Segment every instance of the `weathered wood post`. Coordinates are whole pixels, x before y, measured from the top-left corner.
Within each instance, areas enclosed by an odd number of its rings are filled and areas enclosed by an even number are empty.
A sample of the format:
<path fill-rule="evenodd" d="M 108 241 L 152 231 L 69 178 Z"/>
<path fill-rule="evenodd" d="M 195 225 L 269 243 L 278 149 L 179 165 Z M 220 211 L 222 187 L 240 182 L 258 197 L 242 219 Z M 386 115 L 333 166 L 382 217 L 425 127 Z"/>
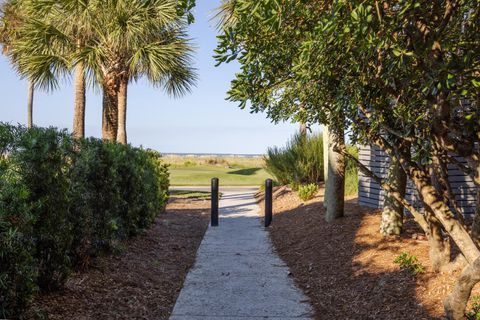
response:
<path fill-rule="evenodd" d="M 212 178 L 211 183 L 211 226 L 215 226 L 214 227 L 218 226 L 219 222 L 218 213 L 219 203 L 218 205 L 219 199 L 219 179 L 217 178 Z"/>
<path fill-rule="evenodd" d="M 272 212 L 272 200 L 273 186 L 273 182 L 271 179 L 267 179 L 265 183 L 265 214 L 264 223 L 265 227 L 267 227 L 271 225 L 273 213 Z"/>

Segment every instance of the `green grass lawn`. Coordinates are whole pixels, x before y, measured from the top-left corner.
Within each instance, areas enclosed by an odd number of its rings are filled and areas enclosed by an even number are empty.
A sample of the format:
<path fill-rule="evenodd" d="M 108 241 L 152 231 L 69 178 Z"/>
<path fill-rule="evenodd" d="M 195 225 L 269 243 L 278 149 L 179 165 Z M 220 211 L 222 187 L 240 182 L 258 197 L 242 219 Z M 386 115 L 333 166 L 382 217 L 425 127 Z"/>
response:
<path fill-rule="evenodd" d="M 170 182 L 172 186 L 209 186 L 213 177 L 219 178 L 221 186 L 259 186 L 264 184 L 265 179 L 272 177 L 263 169 L 264 162 L 262 157 L 251 158 L 243 157 L 236 157 L 188 156 L 165 156 L 164 161 L 170 164 Z"/>
<path fill-rule="evenodd" d="M 243 186 L 247 185 L 252 186 L 259 186 L 264 183 L 265 179 L 270 178 L 270 175 L 262 168 L 250 168 L 234 169 L 216 166 L 214 165 L 198 165 L 200 166 L 184 167 L 172 166 L 170 169 L 170 177 L 171 185 L 176 186 L 185 186 L 189 185 L 194 186 L 209 186 L 213 177 L 219 178 L 220 182 L 220 185 L 229 186 Z"/>

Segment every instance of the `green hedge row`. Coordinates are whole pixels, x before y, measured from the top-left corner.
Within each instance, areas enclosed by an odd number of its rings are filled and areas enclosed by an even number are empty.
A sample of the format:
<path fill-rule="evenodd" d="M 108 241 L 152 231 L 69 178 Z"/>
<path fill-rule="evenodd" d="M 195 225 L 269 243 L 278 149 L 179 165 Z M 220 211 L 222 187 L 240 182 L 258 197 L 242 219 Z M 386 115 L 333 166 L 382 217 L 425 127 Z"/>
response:
<path fill-rule="evenodd" d="M 133 236 L 150 225 L 158 213 L 164 210 L 168 196 L 168 167 L 162 161 L 158 153 L 115 143 L 109 143 L 96 139 L 75 140 L 65 131 L 60 131 L 54 128 L 27 128 L 0 123 L 0 318 L 22 318 L 35 292 L 53 290 L 63 285 L 72 269 L 86 266 L 91 258 L 101 252 L 112 248 L 116 241 Z"/>

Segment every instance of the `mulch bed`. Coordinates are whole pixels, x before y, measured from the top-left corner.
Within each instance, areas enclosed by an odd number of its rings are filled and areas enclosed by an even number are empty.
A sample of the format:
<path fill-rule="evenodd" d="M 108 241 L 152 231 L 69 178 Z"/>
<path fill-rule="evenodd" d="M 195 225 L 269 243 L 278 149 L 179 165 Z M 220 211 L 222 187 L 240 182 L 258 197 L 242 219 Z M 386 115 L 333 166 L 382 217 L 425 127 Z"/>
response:
<path fill-rule="evenodd" d="M 357 205 L 355 199 L 350 199 L 346 202 L 345 217 L 331 223 L 326 223 L 324 219 L 323 199 L 321 193 L 314 199 L 304 203 L 294 193 L 284 190 L 278 190 L 274 203 L 274 218 L 270 234 L 276 251 L 288 265 L 297 284 L 310 299 L 316 314 L 316 319 L 441 319 L 443 312 L 442 300 L 449 293 L 460 270 L 456 267 L 445 273 L 432 273 L 428 255 L 428 242 L 419 234 L 419 230 L 413 221 L 407 221 L 405 234 L 399 238 L 384 238 L 379 233 L 380 211 Z M 402 251 L 415 255 L 427 271 L 415 277 L 407 271 L 401 271 L 393 261 Z"/>
<path fill-rule="evenodd" d="M 209 217 L 208 212 L 209 204 L 206 200 L 174 199 L 169 202 L 166 213 L 159 216 L 153 226 L 144 234 L 123 243 L 119 253 L 95 259 L 93 267 L 84 272 L 75 273 L 68 281 L 64 289 L 53 293 L 39 296 L 34 304 L 36 309 L 41 310 L 51 319 L 168 319 L 188 271 L 193 265 L 198 247 L 208 225 Z"/>

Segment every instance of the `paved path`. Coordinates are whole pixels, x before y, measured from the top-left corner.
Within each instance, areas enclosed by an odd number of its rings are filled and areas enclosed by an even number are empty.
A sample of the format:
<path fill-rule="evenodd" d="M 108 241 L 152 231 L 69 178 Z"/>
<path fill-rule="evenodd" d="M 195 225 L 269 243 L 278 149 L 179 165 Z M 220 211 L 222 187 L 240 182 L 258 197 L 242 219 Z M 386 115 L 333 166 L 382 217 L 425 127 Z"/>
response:
<path fill-rule="evenodd" d="M 220 190 L 223 194 L 220 204 L 219 227 L 209 227 L 198 250 L 196 263 L 187 276 L 182 290 L 178 298 L 170 320 L 242 320 L 265 319 L 290 320 L 297 319 L 311 319 L 311 308 L 307 302 L 307 298 L 297 289 L 288 275 L 289 271 L 285 264 L 273 251 L 267 233 L 261 225 L 259 217 L 259 208 L 256 204 L 253 196 L 256 190 L 251 188 L 227 188 Z"/>

